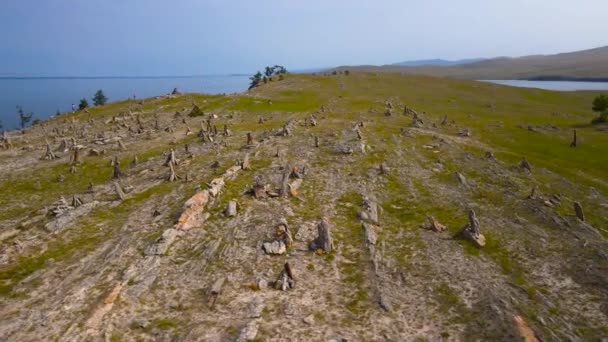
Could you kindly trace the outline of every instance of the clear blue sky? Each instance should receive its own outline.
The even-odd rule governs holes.
[[[219,1],[181,0],[1,0],[0,5],[0,74],[39,75],[172,75],[250,73],[268,64],[282,64],[291,69],[361,64],[384,64],[407,60],[435,58],[454,59],[476,57],[511,56],[572,51],[608,45],[608,0],[379,0],[372,1],[290,0],[257,1],[247,0]]]

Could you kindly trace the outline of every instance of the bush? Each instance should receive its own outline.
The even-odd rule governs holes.
[[[592,120],[592,124],[595,124],[608,122],[608,96],[604,95],[598,95],[593,101],[592,106],[592,110],[599,113],[599,117],[597,117]]]
[[[604,95],[598,95],[593,101],[592,111],[603,113],[607,111],[608,111],[608,96]]]
[[[84,98],[82,98],[79,103],[79,110],[83,110],[87,108],[89,105],[86,99]]]
[[[204,116],[204,112],[196,105],[194,105],[192,109],[188,115],[188,116],[193,117]]]
[[[93,98],[92,99],[95,106],[100,106],[106,104],[107,100],[108,100],[101,89],[95,93]]]

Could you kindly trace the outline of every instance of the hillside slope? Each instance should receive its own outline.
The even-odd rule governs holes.
[[[608,179],[607,130],[587,125],[593,115],[588,109],[595,92],[563,93],[421,76],[353,74],[329,76],[290,75],[241,95],[217,96],[189,94],[115,103],[52,119],[21,134],[9,133],[10,149],[0,150],[0,248],[0,336],[13,341],[148,340],[180,341],[311,340],[597,340],[608,337]],[[473,209],[486,242],[483,247],[456,235],[468,221]],[[583,205],[585,222],[575,217],[574,201]],[[578,127],[579,146],[569,148],[573,127]],[[204,116],[188,117],[194,103],[204,111]],[[334,244],[322,238],[328,229]],[[529,162],[529,170],[520,165],[523,157]]]
[[[465,64],[449,66],[401,66],[391,65],[383,66],[341,67],[338,69],[346,69],[358,71],[379,72],[399,72],[464,79],[482,79],[487,80],[500,79],[585,79],[608,80],[608,46],[588,50],[550,55],[537,55],[514,58],[501,57]]]

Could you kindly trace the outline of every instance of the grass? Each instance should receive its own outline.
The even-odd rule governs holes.
[[[40,254],[33,253],[23,256],[19,256],[16,261],[0,270],[0,295],[4,296],[13,295],[13,287],[22,280],[45,266],[45,262],[49,259],[53,259],[58,262],[95,250],[99,243],[111,237],[115,231],[137,206],[152,196],[159,196],[171,190],[170,183],[163,183],[147,190],[129,197],[118,206],[113,208],[101,207],[94,209],[91,214],[84,218],[75,226],[78,231],[75,236],[65,237],[61,235],[50,241],[44,250]],[[114,225],[115,229],[100,229],[98,225],[101,222]]]

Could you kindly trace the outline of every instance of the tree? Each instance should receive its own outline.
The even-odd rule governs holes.
[[[272,68],[268,66],[266,66],[265,69],[264,75],[268,78],[272,76],[274,72],[274,68]]]
[[[249,88],[247,89],[251,89],[257,86],[258,86],[262,79],[262,73],[259,71],[251,77],[250,78],[251,82]]]
[[[100,106],[106,104],[107,100],[108,100],[101,89],[95,93],[93,98],[92,99],[95,106]]]
[[[24,129],[31,120],[34,114],[33,112],[27,113],[25,113],[21,106],[17,106],[17,110],[19,117],[20,121],[20,125],[21,129]]]
[[[593,119],[591,123],[601,123],[608,122],[608,96],[604,95],[599,95],[593,100],[592,109],[594,111],[598,113],[599,113],[599,117]]]
[[[79,110],[83,110],[87,108],[89,105],[86,99],[84,98],[83,97],[80,101],[79,106]]]

